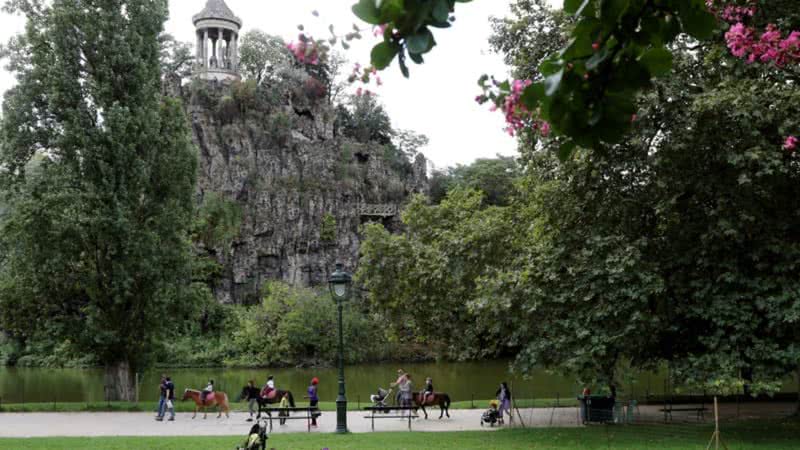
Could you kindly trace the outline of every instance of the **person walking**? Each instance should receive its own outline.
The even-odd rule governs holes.
[[[164,377],[166,381],[165,385],[166,389],[166,400],[165,405],[167,410],[170,414],[168,421],[175,421],[175,409],[174,405],[175,399],[175,386],[173,382],[169,376]],[[163,419],[163,413],[162,416]]]
[[[402,394],[400,390],[399,391],[399,386],[407,380],[407,375],[403,369],[398,369],[397,373],[398,377],[395,382],[390,383],[390,388],[398,387],[398,391],[395,398],[395,405],[401,405],[402,399]]]
[[[288,412],[289,402],[288,393],[284,393],[279,404],[281,410],[279,413],[280,421],[280,425],[286,425],[286,417],[289,417],[289,410]]]
[[[318,390],[319,378],[315,377],[311,379],[311,383],[307,390],[309,402],[309,407],[313,408],[317,407],[319,399],[318,396]],[[318,411],[314,410],[311,414],[312,419],[311,426],[313,427],[317,427],[317,417],[319,417]]]
[[[157,410],[157,414],[155,419],[158,421],[162,421],[164,417],[165,412],[166,394],[166,375],[162,374],[160,379],[159,388],[159,402]]]
[[[246,397],[245,399],[248,403],[249,418],[245,421],[251,422],[253,421],[253,417],[257,410],[258,405],[259,393],[259,389],[255,385],[254,380],[249,380],[247,386],[245,390]]]
[[[512,395],[510,390],[506,382],[502,382],[499,389],[496,392],[496,397],[500,405],[499,410],[499,423],[501,424],[505,423],[503,418],[504,412],[508,415],[510,424],[513,422],[513,417],[511,409],[511,403]]]
[[[413,385],[412,378],[411,374],[406,373],[402,381],[399,385],[399,389],[401,396],[401,407],[411,407],[413,399]],[[409,416],[411,413],[411,409],[407,410]],[[403,411],[400,416],[403,416],[405,411]]]

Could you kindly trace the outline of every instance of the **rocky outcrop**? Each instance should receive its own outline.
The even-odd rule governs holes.
[[[414,162],[406,161],[383,146],[359,143],[337,135],[334,125],[336,111],[313,89],[305,89],[303,84],[256,87],[243,82],[226,85],[196,81],[184,90],[194,140],[199,151],[198,200],[214,192],[241,207],[241,224],[238,234],[228,245],[208,250],[224,269],[213,283],[215,296],[223,303],[251,303],[257,300],[260,287],[268,280],[281,280],[296,285],[313,286],[325,283],[336,262],[341,262],[352,271],[357,263],[360,241],[359,228],[366,220],[381,220],[389,228],[399,229],[399,217],[362,216],[363,205],[401,205],[414,193],[427,190],[426,161],[421,155]]]

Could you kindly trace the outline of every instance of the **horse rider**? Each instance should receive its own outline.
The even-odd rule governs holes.
[[[269,398],[269,397],[274,390],[275,392],[275,387],[274,376],[270,375],[268,379],[266,384],[262,390],[261,395],[262,398]]]
[[[428,397],[434,393],[434,388],[432,382],[432,378],[427,376],[425,383],[425,387],[421,394],[421,400],[420,404],[423,406],[427,404]]]
[[[204,405],[206,404],[206,399],[210,394],[214,392],[214,381],[212,378],[208,383],[207,387],[201,392],[201,404]]]

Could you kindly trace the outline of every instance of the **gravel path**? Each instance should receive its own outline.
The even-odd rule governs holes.
[[[217,419],[214,413],[204,420],[201,415],[192,421],[190,413],[178,413],[174,422],[157,422],[151,413],[24,413],[0,414],[0,438],[59,437],[153,436],[217,436],[246,435],[252,423],[246,421],[247,413],[235,412],[228,418]],[[481,410],[455,410],[450,412],[451,418],[438,420],[439,410],[434,410],[429,420],[419,419],[412,420],[412,430],[427,432],[486,430],[491,428],[480,426]],[[563,408],[555,411],[551,409],[519,410],[527,426],[575,426],[577,411],[573,408]],[[348,427],[351,432],[360,433],[370,432],[371,421],[364,418],[365,412],[348,412]],[[407,420],[385,418],[375,421],[375,431],[405,431],[409,428]],[[275,420],[273,433],[298,433],[307,431],[306,420],[290,420],[282,427]],[[335,429],[335,412],[324,412],[319,421],[319,427],[311,430],[315,433],[332,433]]]

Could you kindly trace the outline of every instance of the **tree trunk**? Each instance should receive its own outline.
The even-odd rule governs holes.
[[[136,382],[135,373],[128,361],[121,361],[116,363],[106,365],[105,370],[105,397],[106,401],[129,401],[131,402],[136,400]]]

